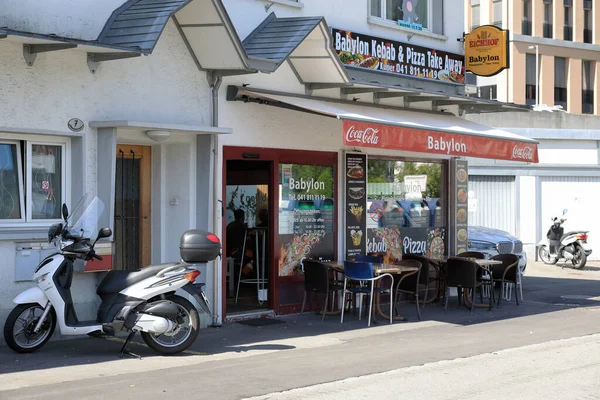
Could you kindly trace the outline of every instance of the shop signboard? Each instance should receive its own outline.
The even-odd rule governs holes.
[[[345,235],[346,251],[345,258],[350,261],[358,254],[366,254],[367,240],[367,180],[367,158],[366,154],[358,153],[345,153]]]
[[[335,210],[334,193],[334,176],[333,167],[327,166],[296,164],[280,164],[279,177],[280,188],[279,217],[279,239],[280,243],[278,268],[280,276],[294,276],[302,273],[302,260],[306,258],[334,259],[334,214]]]
[[[455,231],[456,255],[468,250],[468,163],[464,160],[457,160],[454,164],[455,169],[454,174],[455,181],[453,187],[456,189],[454,194],[456,197],[454,202],[455,206]]]
[[[343,120],[343,143],[348,146],[355,146],[402,150],[415,152],[430,153],[468,157],[475,157],[525,162],[538,163],[538,144],[513,140],[479,136],[475,136],[390,125],[385,125],[372,122]]]
[[[465,64],[463,55],[448,52],[377,37],[362,34],[347,30],[332,29],[333,43],[334,49],[343,64],[347,66],[360,68],[373,71],[379,71],[401,76],[419,77],[425,79],[464,85]]]
[[[491,77],[510,67],[509,32],[492,25],[485,25],[477,28],[464,36],[465,51],[466,71],[479,76]]]

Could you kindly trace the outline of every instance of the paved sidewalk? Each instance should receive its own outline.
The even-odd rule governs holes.
[[[411,320],[390,325],[381,320],[369,329],[365,320],[359,321],[349,315],[343,325],[337,317],[326,317],[324,323],[315,313],[277,317],[285,323],[258,327],[229,323],[220,328],[209,328],[201,331],[197,340],[188,351],[178,356],[164,357],[157,355],[139,341],[130,348],[141,355],[142,359],[118,359],[118,352],[122,343],[121,339],[103,340],[89,338],[51,342],[34,354],[15,354],[6,347],[0,347],[0,391],[90,379],[128,374],[150,373],[179,367],[198,368],[203,365],[209,368],[219,363],[226,365],[238,365],[238,360],[260,357],[277,357],[284,354],[295,354],[294,359],[302,354],[321,354],[324,350],[343,349],[349,343],[381,343],[416,339],[429,349],[425,354],[402,346],[393,350],[417,360],[425,356],[427,360],[444,359],[453,354],[466,353],[475,354],[493,345],[493,349],[514,347],[517,343],[532,344],[546,340],[595,333],[600,329],[588,321],[590,315],[595,320],[600,313],[600,268],[593,266],[583,271],[567,270],[552,266],[530,265],[524,280],[525,303],[517,307],[514,298],[489,312],[485,309],[476,309],[472,315],[467,309],[457,307],[456,298],[452,299],[446,312],[437,304],[427,305],[422,311],[423,321],[416,321],[415,305],[408,303],[401,305],[401,313]],[[511,337],[511,341],[496,343],[473,343],[469,335],[475,333],[487,335],[491,333]],[[449,337],[456,348],[447,348],[449,342],[437,342],[435,338]],[[381,348],[382,353],[391,351]]]

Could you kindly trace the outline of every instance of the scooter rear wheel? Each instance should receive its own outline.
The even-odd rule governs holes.
[[[4,327],[4,338],[9,348],[18,353],[29,353],[34,352],[43,346],[51,337],[54,331],[56,324],[56,315],[53,307],[47,316],[38,333],[35,333],[34,330],[45,309],[35,302],[29,304],[21,304],[13,309],[7,318]]]
[[[575,249],[575,254],[573,254],[574,257],[572,261],[573,265],[573,268],[577,269],[581,269],[585,267],[587,261],[587,257],[584,251],[580,246],[576,246]]]
[[[543,245],[539,247],[538,251],[538,255],[540,259],[540,260],[546,264],[553,265],[557,263],[558,259],[557,257],[552,257],[550,254],[548,247],[544,245]]]
[[[146,332],[141,332],[142,338],[146,344],[156,352],[167,355],[177,354],[187,349],[195,340],[198,334],[199,326],[199,315],[194,305],[184,298],[177,296],[172,296],[167,299],[176,304],[179,310],[179,314],[176,323],[177,325],[173,331],[158,335]]]

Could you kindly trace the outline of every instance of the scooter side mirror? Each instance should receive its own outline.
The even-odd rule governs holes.
[[[112,236],[112,230],[109,228],[101,228],[99,232],[96,241],[102,238],[106,238]]]
[[[63,202],[62,209],[62,215],[64,220],[66,221],[68,217],[69,213],[67,205],[64,203]]]

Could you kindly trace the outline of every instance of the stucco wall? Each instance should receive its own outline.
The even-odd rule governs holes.
[[[69,50],[39,54],[33,67],[27,67],[23,58],[21,45],[0,40],[0,117],[0,131],[34,130],[68,132],[67,121],[74,117],[80,118],[87,125],[82,133],[86,138],[86,190],[94,195],[96,190],[96,131],[88,126],[90,121],[105,120],[128,120],[182,124],[209,125],[209,91],[205,77],[205,73],[198,71],[174,25],[169,23],[151,56],[102,63],[97,74],[91,74],[86,63],[86,52]],[[13,306],[11,300],[18,293],[31,286],[31,282],[15,283],[15,245],[13,241],[0,242],[0,257],[3,261],[0,271],[0,326],[4,324],[5,317]],[[96,301],[95,288],[99,273],[76,274],[72,288],[74,300],[79,301],[78,311],[84,313],[83,317],[94,317]],[[173,256],[179,249],[169,249],[168,255]],[[173,246],[175,242],[170,240],[169,246]]]
[[[271,3],[268,1],[246,0],[222,0],[239,35],[243,39],[271,12],[275,12],[278,17],[324,16],[329,26],[341,29],[348,29],[360,33],[406,42],[408,34],[414,34],[410,40],[410,44],[418,45],[463,54],[463,44],[455,40],[463,36],[463,25],[452,22],[463,20],[463,1],[449,0],[444,1],[444,35],[449,39],[443,40],[422,35],[415,31],[400,30],[396,27],[386,27],[368,22],[368,2],[364,0],[299,0],[303,4],[302,8],[292,7],[276,3],[265,12],[264,6]]]

